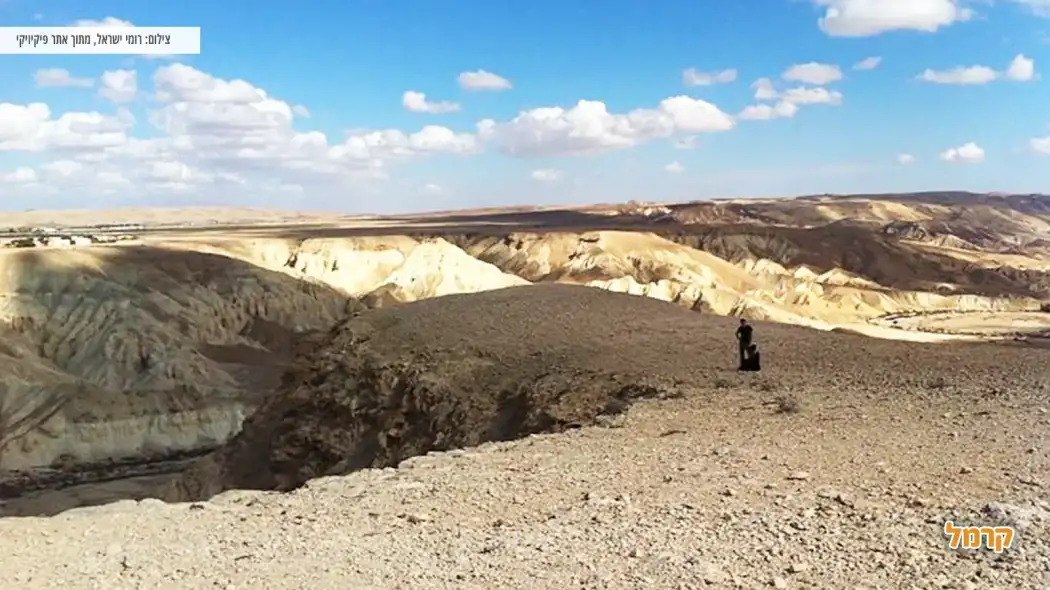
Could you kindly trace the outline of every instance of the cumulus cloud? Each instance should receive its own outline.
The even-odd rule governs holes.
[[[754,94],[754,98],[759,101],[766,100],[774,100],[778,98],[778,92],[775,90],[773,82],[770,78],[760,78],[753,83],[751,87],[755,92]]]
[[[944,161],[948,162],[973,163],[973,164],[983,162],[985,158],[985,151],[974,142],[969,142],[960,146],[949,149],[941,153],[940,157]]]
[[[694,68],[689,68],[683,71],[682,77],[683,83],[687,86],[695,87],[700,86],[709,86],[719,84],[731,83],[737,79],[737,70],[733,69],[727,69],[719,71],[705,72],[701,72]]]
[[[1048,137],[1036,138],[1031,139],[1029,143],[1031,149],[1037,153],[1045,155],[1050,155],[1050,136],[1046,136]]]
[[[796,105],[807,105],[824,104],[836,106],[841,104],[843,99],[842,93],[838,91],[830,91],[822,87],[809,88],[803,87],[795,87],[784,91],[779,96],[783,102]]]
[[[826,64],[814,62],[798,64],[789,67],[781,76],[783,80],[795,82],[800,82],[818,86],[822,86],[843,79],[843,74],[839,66],[831,64]]]
[[[853,69],[863,71],[872,70],[878,67],[882,61],[882,57],[872,56],[874,57],[869,57],[862,60],[853,65]]]
[[[34,80],[37,87],[72,87],[89,88],[93,86],[95,82],[92,78],[81,78],[72,76],[68,70],[59,68],[38,69],[34,74]]]
[[[104,72],[100,78],[101,84],[99,90],[99,95],[115,103],[127,103],[135,100],[138,92],[138,85],[137,72],[132,70],[115,70]]]
[[[539,169],[532,171],[531,176],[533,180],[547,183],[559,181],[563,176],[563,174],[560,170],[548,168],[549,169]]]
[[[1012,61],[1003,74],[1007,79],[1015,81],[1032,81],[1035,77],[1035,73],[1034,60],[1028,58],[1022,54],[1018,54]]]
[[[774,105],[762,104],[749,106],[745,108],[739,113],[739,118],[747,120],[768,120],[780,118],[790,118],[797,114],[799,107],[793,103],[782,101]]]
[[[610,113],[602,101],[582,100],[571,108],[545,107],[521,112],[512,120],[500,123],[488,118],[478,123],[478,138],[509,155],[523,157],[561,155],[583,155],[630,147],[655,139],[671,137],[678,134],[692,134],[728,131],[735,126],[735,119],[710,102],[685,96],[665,98],[656,108],[639,108],[624,114]]]
[[[914,163],[916,159],[912,155],[908,154],[901,154],[897,156],[897,162],[902,165],[909,165]]]
[[[458,103],[445,101],[433,102],[428,101],[425,94],[417,91],[407,91],[403,94],[402,101],[403,107],[408,111],[420,113],[439,114],[458,112],[461,106]]]
[[[1003,72],[999,72],[990,67],[982,65],[960,66],[945,70],[926,69],[916,78],[922,81],[939,84],[958,85],[983,85],[999,79],[1003,79],[1022,82],[1030,81],[1035,78],[1035,61],[1019,53]]]
[[[512,83],[507,79],[497,74],[483,70],[477,70],[472,72],[464,72],[459,74],[458,79],[459,84],[464,90],[481,91],[498,91],[512,89]]]
[[[966,67],[957,67],[947,70],[939,70],[927,69],[918,77],[922,81],[939,84],[966,85],[983,85],[995,80],[999,76],[996,71],[986,66],[975,65]]]
[[[106,115],[96,112],[66,113],[55,119],[47,105],[42,103],[31,103],[27,105],[0,103],[0,151],[14,151],[41,152],[46,150],[91,152],[122,144],[127,141],[128,122],[119,117]]]
[[[664,169],[667,172],[675,174],[680,173],[684,171],[684,167],[677,161],[673,161],[665,166]]]
[[[40,184],[32,195],[83,193],[87,195],[114,194],[143,199],[158,193],[192,194],[197,197],[271,194],[277,197],[301,195],[309,190],[340,191],[351,182],[384,177],[400,162],[440,154],[472,154],[478,149],[474,135],[431,124],[411,133],[395,129],[355,130],[338,139],[317,131],[297,131],[294,123],[309,112],[300,105],[294,107],[246,81],[221,79],[181,63],[160,67],[153,73],[151,93],[156,102],[143,125],[128,111],[118,107],[115,113],[69,112],[57,115],[44,103],[18,104],[0,103],[0,152],[35,152],[47,159],[34,170]],[[116,103],[130,100],[139,90],[135,72],[116,70],[103,75],[100,93]]]
[[[831,37],[868,37],[892,31],[903,30],[934,32],[958,22],[970,20],[974,15],[974,11],[963,6],[959,0],[813,0],[814,4],[824,8],[823,16],[818,19],[819,28]]]
[[[738,115],[741,119],[752,120],[768,120],[792,117],[796,115],[801,105],[816,105],[821,104],[835,106],[842,105],[843,93],[820,86],[813,87],[797,86],[781,91],[777,90],[772,80],[768,78],[761,78],[752,84],[756,101],[775,101],[775,104],[762,103],[744,108]],[[801,69],[792,73],[792,78],[803,78],[825,82],[834,75],[829,72],[820,73],[820,68],[811,68],[805,66],[821,64],[803,64]]]

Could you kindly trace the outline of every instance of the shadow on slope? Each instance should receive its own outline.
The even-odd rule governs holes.
[[[805,265],[821,271],[839,268],[889,288],[935,292],[944,290],[943,284],[956,286],[954,292],[996,296],[1044,297],[1050,290],[1050,275],[1037,271],[1027,271],[1011,268],[985,268],[964,260],[911,247],[907,244],[869,232],[863,232],[848,224],[829,224],[814,228],[772,227],[745,225],[694,228],[664,234],[667,238],[684,245],[703,250],[730,261],[761,258],[769,259],[788,267]]]
[[[337,325],[311,354],[300,357],[281,391],[267,400],[230,442],[189,469],[164,497],[172,501],[202,500],[228,489],[293,489],[316,477],[343,474],[364,468],[387,467],[421,454],[577,427],[595,422],[602,415],[624,411],[635,399],[713,392],[725,378],[735,376],[734,319],[697,314],[668,303],[579,286],[543,284],[425,300],[367,312]],[[994,346],[923,346],[758,322],[756,332],[766,354],[764,381],[779,390],[846,389],[874,396],[923,395],[932,374],[945,382],[936,392],[958,396],[965,386],[1006,391],[1042,387],[1048,356]]]
[[[345,316],[348,298],[335,290],[220,255],[135,245],[89,248],[0,250],[0,514],[50,514],[81,503],[77,498],[54,496],[19,509],[17,499],[37,491],[180,469],[185,458],[211,450],[239,430],[243,416],[276,387],[298,347]],[[143,490],[127,490],[128,497],[149,494]]]

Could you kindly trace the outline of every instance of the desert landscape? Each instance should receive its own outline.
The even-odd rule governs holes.
[[[0,232],[0,584],[5,588],[1004,588],[1050,587],[1050,196],[939,192],[478,210],[388,217],[220,208],[5,214]],[[944,524],[1014,527],[1017,536],[1005,551],[951,549]],[[740,318],[751,320],[764,361],[761,373],[737,373],[734,331]]]

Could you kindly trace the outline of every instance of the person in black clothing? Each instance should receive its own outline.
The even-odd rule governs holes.
[[[752,344],[753,328],[748,323],[746,319],[740,319],[740,325],[736,331],[736,337],[738,341],[738,346],[740,365],[740,369],[743,370],[745,362],[747,349]]]
[[[756,344],[751,344],[746,350],[746,357],[742,364],[741,370],[746,371],[761,371],[760,358],[760,354]]]

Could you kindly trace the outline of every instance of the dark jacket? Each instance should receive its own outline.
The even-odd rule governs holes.
[[[741,370],[746,371],[761,371],[760,358],[760,352],[756,352],[751,355],[746,357],[741,367]]]

